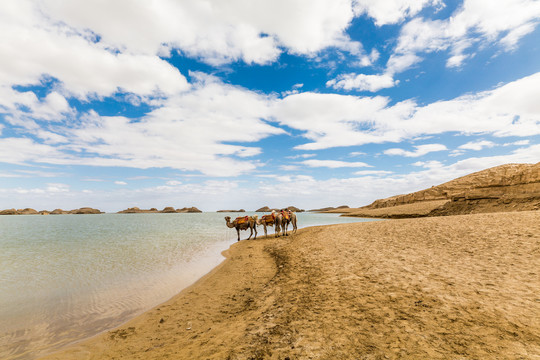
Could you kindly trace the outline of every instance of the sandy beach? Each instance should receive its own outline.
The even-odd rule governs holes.
[[[396,359],[540,359],[540,211],[393,220],[307,228],[288,238],[264,238],[236,243],[226,252],[227,260],[196,283],[170,300],[120,327],[46,357],[52,359]]]

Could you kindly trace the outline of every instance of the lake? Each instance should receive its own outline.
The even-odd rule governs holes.
[[[131,318],[167,300],[194,282],[225,259],[220,253],[236,241],[236,230],[226,228],[224,216],[250,215],[255,213],[195,213],[191,214],[133,214],[0,216],[0,358],[32,359],[73,342],[117,326]],[[366,221],[370,219],[340,217],[336,214],[297,213],[299,227]],[[247,239],[250,230],[241,232],[241,239]],[[263,227],[258,226],[259,236],[264,236]]]

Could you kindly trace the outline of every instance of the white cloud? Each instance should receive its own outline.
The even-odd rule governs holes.
[[[502,0],[495,3],[488,0],[465,0],[449,19],[443,20],[431,20],[416,18],[403,26],[395,51],[387,65],[387,72],[402,72],[421,60],[416,53],[449,50],[450,56],[447,62],[447,67],[459,67],[466,59],[475,55],[470,50],[473,45],[480,47],[495,44],[507,51],[514,49],[522,38],[533,31],[539,23],[540,13],[540,3],[535,0]]]
[[[349,167],[347,168],[364,167],[372,167],[364,162],[349,162],[334,160],[321,160],[313,159],[311,160],[306,160],[301,163],[305,165],[311,167],[317,167],[338,168],[342,168]]]
[[[402,149],[396,148],[388,149],[384,151],[384,154],[389,155],[396,155],[408,157],[419,157],[427,154],[431,152],[434,152],[448,150],[446,146],[441,144],[426,144],[422,145],[414,146],[416,150],[414,151],[407,151]]]
[[[181,181],[173,180],[169,180],[171,181],[167,181],[166,184],[170,186],[177,186],[182,184],[182,182]]]
[[[327,87],[332,87],[336,89],[341,89],[348,90],[355,89],[361,91],[365,91],[376,92],[382,89],[392,87],[398,84],[400,81],[395,81],[391,75],[387,74],[376,75],[356,74],[351,73],[338,76],[336,79],[329,80],[326,84]]]
[[[62,164],[81,164],[93,166],[121,166],[141,168],[167,167],[219,176],[237,175],[255,169],[259,163],[248,159],[262,152],[259,147],[230,144],[255,142],[270,135],[286,133],[281,129],[270,125],[261,119],[269,116],[270,97],[224,83],[213,77],[200,73],[191,73],[194,82],[191,91],[177,94],[161,100],[162,104],[138,120],[124,117],[101,116],[93,111],[77,116],[77,121],[62,119],[52,122],[54,115],[42,109],[52,103],[61,104],[61,99],[49,95],[44,102],[38,101],[33,93],[12,93],[20,98],[15,100],[31,107],[42,117],[36,116],[36,121],[14,121],[19,116],[18,108],[4,108],[14,128],[21,137],[0,138],[0,161],[15,164],[39,163]],[[29,134],[39,137],[34,139],[23,134]],[[56,106],[61,112],[66,107]]]
[[[312,54],[330,46],[337,46],[345,49],[356,47],[344,32],[354,15],[351,0],[282,0],[276,1],[256,0],[248,2],[235,0],[225,2],[217,0],[187,1],[160,0],[149,3],[118,0],[113,3],[103,0],[90,2],[75,0],[68,3],[54,0],[45,0],[42,7],[43,11],[54,19],[63,21],[80,31],[90,29],[101,37],[101,41],[119,49],[126,49],[134,53],[150,55],[167,54],[172,50],[179,49],[185,54],[215,64],[240,60],[249,63],[265,64],[276,59],[284,47],[290,52],[300,54]]]
[[[393,173],[392,171],[378,170],[361,170],[363,171],[358,171],[354,173],[354,175],[365,176],[379,176],[388,175]]]
[[[348,155],[354,157],[359,156],[363,156],[368,154],[364,152],[352,152]]]
[[[531,140],[520,140],[510,143],[504,143],[503,146],[522,146],[529,145],[530,141]]]
[[[430,161],[419,161],[412,164],[414,166],[422,167],[430,169],[441,168],[443,167],[443,165],[440,161],[432,160]]]
[[[127,185],[127,183],[123,181],[114,181],[114,184],[119,185]]]
[[[77,32],[64,24],[70,20],[61,18],[54,20],[47,17],[37,7],[35,2],[23,0],[16,0],[3,5],[0,16],[0,85],[8,86],[15,85],[35,85],[48,76],[59,80],[64,91],[81,98],[89,96],[108,96],[118,91],[132,92],[144,96],[150,96],[159,91],[168,94],[187,89],[187,82],[177,69],[155,55],[137,54],[127,51],[116,52],[103,43],[95,41],[95,36],[85,28]],[[59,98],[48,101],[53,105],[65,106]]]
[[[296,165],[281,165],[280,168],[281,170],[288,171],[295,171],[299,170],[299,167]]]
[[[131,119],[120,116],[116,117],[100,116],[93,111],[82,115],[77,123],[69,122],[56,124],[50,133],[62,139],[62,145],[53,147],[25,138],[0,138],[0,150],[5,149],[0,155],[0,161],[21,164],[28,162],[36,162],[58,164],[82,164],[96,166],[121,166],[141,168],[164,167],[201,172],[208,175],[223,176],[236,175],[255,169],[258,164],[248,159],[260,153],[261,148],[231,144],[254,142],[271,135],[285,133],[282,129],[270,125],[261,119],[269,116],[269,105],[271,98],[261,94],[223,83],[215,78],[201,73],[193,73],[194,83],[191,91],[175,95],[161,101],[162,105],[139,119]],[[37,133],[42,129],[41,124],[34,122],[34,128],[24,130],[29,133]]]
[[[490,141],[482,140],[478,140],[480,141],[475,141],[469,142],[458,147],[458,149],[473,150],[477,151],[481,150],[485,148],[491,148],[495,146],[496,146],[496,144]]]
[[[61,193],[65,193],[70,191],[70,186],[66,184],[60,183],[49,183],[46,188],[45,191],[50,194]]]
[[[355,11],[359,14],[365,13],[374,19],[376,25],[379,26],[398,23],[408,17],[414,16],[426,6],[436,6],[440,7],[444,6],[441,0],[357,0],[355,3]]]
[[[403,54],[392,54],[387,63],[387,71],[389,74],[393,74],[402,72],[408,69],[414,65],[422,61],[422,58],[412,53],[407,53]]]
[[[397,142],[422,136],[453,132],[469,135],[476,134],[490,134],[497,137],[514,136],[532,136],[540,134],[540,104],[537,100],[537,90],[540,86],[540,72],[501,86],[493,90],[461,96],[452,100],[435,102],[421,107],[412,101],[405,101],[390,106],[388,98],[379,96],[371,97],[362,97],[331,94],[304,93],[292,95],[275,102],[272,111],[274,119],[280,123],[301,131],[310,142],[296,146],[299,150],[316,150],[335,147],[354,146],[372,143]]]
[[[314,157],[317,155],[315,154],[309,153],[311,154],[301,154],[290,156],[285,157],[289,159],[308,158]]]

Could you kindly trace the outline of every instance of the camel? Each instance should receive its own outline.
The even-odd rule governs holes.
[[[275,237],[279,237],[282,231],[284,236],[287,236],[287,220],[283,215],[282,211],[280,211],[275,214]]]
[[[245,230],[250,229],[250,235],[247,240],[249,240],[253,234],[253,230],[255,233],[255,240],[257,235],[256,223],[258,218],[257,214],[253,216],[249,216],[241,217],[236,218],[231,224],[230,220],[231,220],[230,216],[225,217],[227,227],[232,228],[236,228],[237,233],[238,237],[237,241],[240,241],[240,230]]]
[[[267,238],[267,226],[274,226],[274,225],[276,222],[276,216],[274,211],[272,211],[272,214],[268,215],[264,215],[259,219],[257,219],[256,224],[259,225],[263,225],[265,235]]]
[[[289,214],[289,219],[286,224],[286,228],[287,228],[289,223],[291,223],[293,227],[292,231],[294,235],[295,232],[296,234],[297,228],[297,217],[295,212],[290,211]]]
[[[279,236],[280,230],[280,225],[284,235],[284,236],[288,236],[288,227],[289,223],[292,223],[293,229],[293,233],[296,233],[297,229],[297,218],[295,213],[285,209],[279,212],[277,217],[276,218],[276,219],[280,218],[279,219],[280,224],[279,225],[277,220],[276,223],[276,232],[277,236]]]

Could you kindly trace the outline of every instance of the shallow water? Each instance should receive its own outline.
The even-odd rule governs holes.
[[[128,214],[24,216],[0,216],[0,358],[32,359],[72,342],[95,334],[118,325],[132,317],[168,299],[209,271],[223,260],[221,253],[236,241],[236,231],[225,226],[224,216],[229,215],[233,218],[239,214],[215,213],[193,214]],[[340,217],[333,214],[298,213],[299,227],[362,221],[366,219]],[[243,231],[240,238],[246,239],[250,232]],[[258,227],[259,236],[264,234],[263,228]]]

